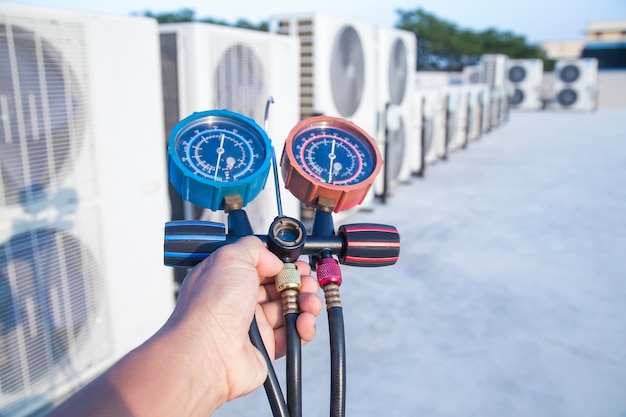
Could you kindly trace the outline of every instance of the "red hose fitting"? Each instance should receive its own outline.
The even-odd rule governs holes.
[[[339,264],[337,260],[331,257],[321,258],[316,264],[316,268],[317,278],[319,283],[322,288],[327,285],[332,283],[340,286],[342,282],[342,278],[341,271]]]

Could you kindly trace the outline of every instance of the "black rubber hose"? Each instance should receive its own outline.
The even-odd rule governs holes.
[[[344,325],[342,307],[332,307],[327,309],[329,325],[331,360],[331,388],[330,417],[343,417],[345,412],[346,370],[345,355],[346,357]]]
[[[286,332],[286,341],[287,345],[286,356],[287,390],[287,399],[288,409],[291,417],[302,417],[302,377],[301,379],[302,370],[301,339],[297,331],[296,326],[297,313],[289,313],[284,316]]]
[[[274,368],[264,344],[255,318],[253,317],[249,332],[249,336],[252,343],[261,353],[265,359],[268,371],[268,375],[264,383],[264,386],[269,403],[274,417],[291,417],[288,409]]]

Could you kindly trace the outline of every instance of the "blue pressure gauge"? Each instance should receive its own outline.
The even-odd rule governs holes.
[[[262,128],[252,119],[227,110],[212,110],[194,113],[175,125],[170,136],[168,151],[168,163],[170,182],[184,199],[204,208],[216,211],[224,209],[224,197],[240,195],[244,206],[256,197],[264,187],[270,170],[272,151],[270,140]]]

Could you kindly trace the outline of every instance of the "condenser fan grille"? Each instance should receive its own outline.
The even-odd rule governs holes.
[[[564,66],[559,72],[559,77],[562,82],[568,83],[572,83],[578,80],[580,76],[580,69],[575,65],[568,64]]]
[[[16,235],[0,246],[0,320],[2,335],[0,362],[0,387],[3,394],[17,393],[38,384],[49,385],[55,370],[71,364],[72,359],[87,342],[98,304],[98,273],[96,260],[79,240],[69,234],[51,229],[40,229]]]
[[[81,50],[82,33],[79,26],[66,25],[61,31],[58,25],[42,22],[37,33],[24,29],[18,25],[0,24],[0,124],[0,202],[6,205],[29,204],[42,195],[41,191],[49,191],[57,188],[70,170],[81,148],[86,116],[81,96],[73,68],[80,67],[81,62],[71,62],[74,49]],[[62,56],[47,38],[55,38],[64,40],[69,53]]]
[[[332,49],[331,58],[330,78],[332,93],[335,105],[341,116],[348,118],[354,115],[358,108],[362,98],[364,90],[365,78],[365,60],[363,47],[359,36],[356,30],[351,26],[344,26],[339,32],[336,38]]]
[[[524,101],[525,95],[523,90],[518,88],[515,88],[511,98],[511,104],[515,106],[520,105]]]
[[[0,26],[0,383],[0,415],[21,415],[25,403],[34,404],[42,398],[50,398],[77,383],[84,371],[102,363],[112,352],[104,283],[98,195],[87,99],[88,71],[85,27],[80,22],[49,19],[7,17]]]
[[[243,114],[259,122],[263,120],[264,107],[267,96],[265,89],[262,64],[259,59],[251,48],[242,44],[237,44],[227,49],[219,61],[215,75],[214,85],[216,93],[214,107],[220,109],[226,109]]]
[[[570,88],[567,88],[560,91],[557,96],[557,100],[560,105],[567,107],[574,105],[578,99],[578,95],[576,91]]]
[[[524,67],[517,65],[512,67],[511,67],[508,74],[509,78],[509,81],[516,83],[523,82],[526,77],[526,71]]]
[[[399,105],[403,102],[407,86],[408,70],[407,50],[404,43],[401,39],[396,39],[393,44],[390,57],[388,77],[388,81],[391,103],[394,104]]]

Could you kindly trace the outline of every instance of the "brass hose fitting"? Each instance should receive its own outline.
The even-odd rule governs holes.
[[[283,269],[275,276],[275,283],[277,291],[281,294],[283,307],[283,314],[295,313],[299,313],[298,300],[298,295],[302,285],[299,271],[294,263],[284,263]]]

